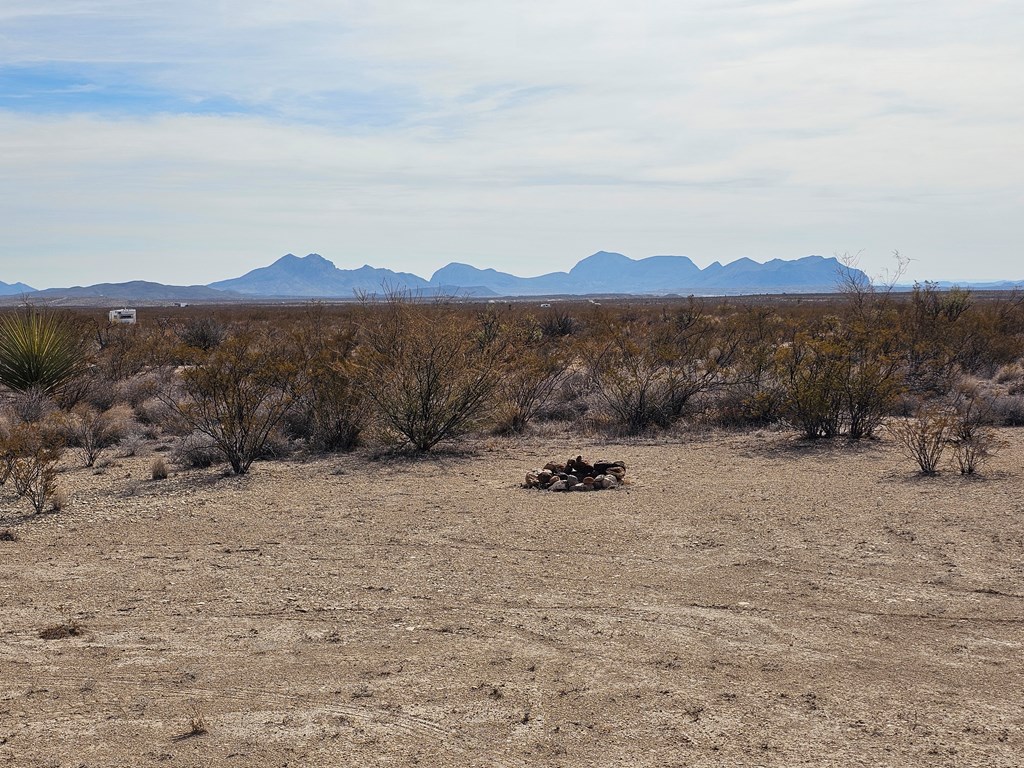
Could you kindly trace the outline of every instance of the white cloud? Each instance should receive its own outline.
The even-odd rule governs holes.
[[[866,248],[866,267],[881,269],[893,247],[919,259],[912,277],[1015,277],[1024,156],[1021,137],[1024,109],[1014,90],[1024,73],[1023,22],[1012,3],[835,1],[741,2],[456,2],[139,3],[54,1],[45,5],[8,3],[0,11],[0,63],[89,65],[187,99],[229,99],[251,114],[208,116],[165,114],[38,115],[0,111],[0,197],[9,216],[0,279],[51,284],[134,278],[209,282],[265,263],[285,251],[318,251],[344,265],[371,263],[425,273],[453,259],[530,274],[562,267],[600,247],[638,255],[685,252],[701,263],[747,256],[762,259]]]

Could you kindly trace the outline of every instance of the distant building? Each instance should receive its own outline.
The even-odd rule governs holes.
[[[135,324],[137,321],[137,311],[133,308],[123,308],[119,309],[110,310],[108,317],[110,323],[121,324]]]

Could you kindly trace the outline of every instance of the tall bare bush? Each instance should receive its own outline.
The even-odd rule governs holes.
[[[103,452],[114,445],[127,434],[132,420],[132,409],[124,405],[102,411],[81,403],[69,412],[61,415],[60,422],[61,430],[68,446],[78,450],[86,467],[92,467]]]
[[[203,362],[181,372],[182,399],[161,395],[190,428],[208,436],[227,460],[235,474],[246,474],[254,460],[262,454],[274,429],[280,424],[291,402],[291,384],[298,371],[293,357],[282,345],[285,340],[281,334],[242,327],[209,354]]]
[[[629,433],[637,433],[653,427],[666,427],[684,415],[691,401],[697,396],[727,385],[734,375],[733,366],[741,348],[742,330],[738,325],[724,322],[706,310],[700,302],[691,299],[680,309],[656,317],[638,318],[632,322],[607,326],[603,346],[593,357],[593,370],[596,387],[606,406],[615,416],[619,427]]]
[[[294,401],[288,419],[291,432],[307,439],[313,448],[326,451],[348,451],[357,446],[368,421],[363,392],[354,379],[356,368],[354,354],[358,344],[356,326],[347,322],[339,324],[333,323],[322,305],[315,304],[310,306],[292,333],[295,350],[299,360],[299,371],[293,382]]]
[[[990,403],[982,397],[975,387],[959,392],[955,402],[955,407],[949,441],[953,449],[955,463],[962,475],[975,475],[993,455],[997,445],[995,430],[991,427],[992,419]]]
[[[931,403],[920,406],[912,418],[892,421],[887,425],[890,432],[907,455],[916,462],[922,474],[933,475],[937,473],[944,450],[952,435],[956,421],[953,412],[947,406],[937,403]]]
[[[788,420],[810,439],[835,436],[841,432],[843,423],[843,391],[842,387],[844,360],[840,344],[831,328],[813,333],[796,331],[779,351],[779,364],[785,388],[784,411]]]
[[[363,327],[357,374],[359,385],[381,428],[401,443],[420,451],[429,451],[441,441],[456,437],[472,427],[492,405],[492,397],[502,374],[501,363],[505,348],[499,343],[481,343],[479,329],[471,319],[447,306],[417,304],[401,297],[393,297],[383,306],[370,307]]]
[[[508,351],[495,396],[495,430],[499,433],[521,433],[534,418],[553,401],[556,394],[566,381],[569,367],[573,360],[572,347],[560,340],[548,340],[532,317],[517,319],[507,319],[497,330],[489,323],[488,344],[503,343]]]
[[[17,495],[28,499],[37,513],[44,511],[47,502],[55,497],[57,490],[57,465],[63,453],[63,446],[56,432],[46,424],[33,423],[18,425],[0,434],[0,479],[12,481]]]

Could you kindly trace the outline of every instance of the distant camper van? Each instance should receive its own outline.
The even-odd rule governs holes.
[[[137,313],[136,309],[123,308],[119,309],[110,310],[108,317],[110,323],[123,324],[135,324],[137,321]]]

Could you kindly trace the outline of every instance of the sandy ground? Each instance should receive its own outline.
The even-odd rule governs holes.
[[[1024,430],[1001,432],[1006,444],[982,479],[919,478],[891,442],[806,444],[780,433],[714,434],[656,443],[580,442],[571,435],[482,443],[472,455],[450,455],[419,461],[384,461],[355,456],[256,464],[248,477],[222,477],[218,469],[177,472],[161,483],[148,479],[151,456],[115,460],[100,474],[74,467],[60,475],[71,502],[64,511],[24,521],[26,505],[4,496],[0,524],[18,538],[0,543],[0,765],[25,766],[535,766],[1024,766]],[[575,454],[625,460],[635,485],[615,492],[557,494],[517,488],[526,469]],[[82,626],[77,636],[42,640],[41,630],[71,620]],[[208,732],[189,736],[189,717],[198,711]]]

